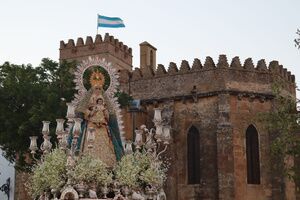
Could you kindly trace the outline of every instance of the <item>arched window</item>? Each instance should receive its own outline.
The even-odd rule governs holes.
[[[198,129],[196,127],[192,126],[189,130],[188,132],[187,139],[188,157],[187,155],[188,163],[188,183],[191,184],[199,184],[200,182],[200,138]]]
[[[247,183],[250,184],[260,184],[260,169],[259,150],[259,144],[258,133],[256,129],[253,125],[251,125],[247,128],[246,133],[246,147],[247,167]]]
[[[153,50],[150,50],[150,66],[153,67],[154,63],[154,59]]]

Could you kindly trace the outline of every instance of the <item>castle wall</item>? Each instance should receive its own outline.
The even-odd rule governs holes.
[[[233,129],[233,142],[234,164],[235,190],[236,188],[235,199],[243,199],[247,200],[258,199],[291,199],[289,200],[296,199],[295,194],[295,185],[289,180],[280,176],[276,171],[273,171],[272,166],[276,164],[270,158],[270,134],[265,129],[263,124],[258,119],[259,113],[263,113],[272,110],[272,103],[270,100],[264,101],[257,99],[243,98],[239,99],[235,97],[231,97],[230,107],[231,105],[230,119]],[[246,137],[246,130],[250,124],[254,125],[258,132],[259,138],[259,149],[261,180],[261,184],[257,185],[253,184],[247,184]]]
[[[178,195],[176,199],[217,199],[218,188],[217,185],[217,152],[216,133],[218,109],[217,111],[218,97],[209,97],[207,98],[199,99],[199,101],[195,102],[191,99],[185,102],[177,101],[174,104],[174,130],[173,134],[174,140],[173,144],[175,149],[176,159],[173,164],[176,166],[177,186]],[[200,174],[200,184],[194,184],[192,185],[188,184],[188,170],[187,165],[188,161],[187,140],[187,135],[191,126],[195,126],[199,131],[200,135],[200,167],[201,165]],[[171,167],[173,167],[172,163]]]
[[[230,107],[231,105],[230,119],[233,129],[233,144],[234,164],[234,168],[235,188],[236,190],[235,199],[243,199],[247,200],[254,199],[272,199],[272,188],[270,174],[269,144],[269,137],[268,132],[264,129],[263,125],[259,123],[257,119],[258,113],[267,112],[271,109],[271,101],[266,101],[262,102],[257,99],[250,100],[249,98],[243,98],[239,100],[235,97],[231,97]],[[261,184],[257,185],[253,184],[247,184],[247,171],[246,148],[246,131],[249,125],[254,125],[258,132],[259,138],[259,150],[261,178]]]
[[[271,62],[267,68],[264,60],[260,60],[255,67],[251,59],[247,59],[242,66],[239,59],[235,56],[229,66],[225,55],[221,55],[216,65],[210,57],[206,58],[204,65],[201,64],[200,60],[196,59],[191,67],[187,61],[183,61],[179,69],[175,63],[170,63],[168,71],[160,64],[155,72],[149,68],[140,69],[136,68],[132,73],[121,71],[122,89],[130,94],[136,99],[141,99],[149,113],[154,106],[160,106],[169,101],[174,101],[174,124],[173,141],[169,155],[173,160],[170,171],[170,176],[166,188],[167,194],[170,199],[246,199],[250,200],[263,199],[280,199],[282,195],[289,199],[294,199],[294,186],[285,182],[286,193],[282,191],[281,185],[274,180],[282,178],[271,172],[269,165],[269,135],[257,121],[257,112],[270,112],[273,98],[272,88],[275,83],[283,84],[283,94],[295,97],[295,77],[275,61]],[[247,171],[245,151],[245,132],[250,123],[256,126],[260,136],[261,184],[257,185],[247,184]],[[187,133],[192,124],[200,130],[201,146],[201,185],[188,185],[187,180]],[[173,185],[177,185],[176,190]]]
[[[25,184],[28,179],[29,175],[27,172],[16,171],[15,174],[15,180],[16,178],[15,187],[15,191],[14,200],[32,200],[32,199],[29,195],[27,191],[26,192]]]
[[[75,60],[79,62],[86,59],[91,56],[97,56],[105,59],[113,63],[116,68],[121,69],[125,69],[131,71],[132,67],[132,49],[125,45],[121,42],[108,34],[106,34],[103,40],[101,35],[97,35],[94,42],[92,37],[88,36],[84,42],[82,38],[78,38],[76,44],[72,38],[66,43],[63,41],[60,42],[60,46],[59,57],[60,62],[64,60],[70,61]]]
[[[187,99],[186,101],[172,101],[168,102],[143,104],[143,112],[137,114],[137,117],[143,117],[144,120],[137,120],[136,123],[137,127],[145,123],[148,127],[153,127],[152,119],[154,114],[153,109],[154,107],[161,106],[168,104],[172,106],[174,113],[172,125],[173,129],[172,140],[166,155],[171,164],[168,174],[168,179],[165,188],[168,198],[169,199],[217,199],[218,190],[217,183],[217,165],[216,138],[217,114],[217,106],[218,100],[217,95],[213,97],[203,98],[201,101],[195,102],[191,99]],[[202,157],[200,158],[201,166],[201,184],[188,185],[187,174],[187,134],[191,126],[196,126],[200,133],[200,148]],[[132,123],[125,123],[125,129]],[[126,114],[126,118],[132,116]]]
[[[272,84],[276,82],[281,82],[284,86],[284,91],[295,97],[295,77],[275,61],[271,62],[268,69],[263,59],[259,61],[256,67],[253,64],[251,59],[247,59],[242,67],[239,60],[236,56],[232,61],[230,65],[227,62],[226,56],[221,55],[216,66],[210,57],[207,57],[203,66],[200,61],[196,58],[191,68],[187,61],[183,61],[179,69],[175,63],[170,63],[168,71],[160,64],[155,72],[149,68],[140,70],[138,67],[130,74],[126,72],[122,71],[122,78],[128,82],[123,81],[123,90],[128,92],[136,98],[148,100],[158,99],[179,98],[185,95],[190,95],[194,92],[201,96],[214,95],[222,91],[227,91],[231,93],[245,93],[245,95],[259,96],[263,96],[266,98],[272,95]]]

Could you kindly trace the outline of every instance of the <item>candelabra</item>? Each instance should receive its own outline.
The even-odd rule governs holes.
[[[55,131],[58,142],[58,147],[67,154],[66,171],[67,180],[64,189],[61,193],[61,199],[69,192],[76,194],[79,192],[79,197],[84,198],[86,190],[89,186],[81,182],[75,182],[73,175],[74,169],[76,165],[79,138],[82,132],[82,118],[76,118],[75,111],[75,106],[71,103],[67,103],[68,108],[66,118],[68,119],[56,119],[56,129]],[[145,125],[141,125],[139,129],[135,131],[135,137],[134,142],[128,140],[125,144],[125,153],[129,154],[133,152],[133,146],[135,147],[135,151],[144,151],[153,158],[153,163],[155,167],[159,168],[160,157],[167,149],[171,139],[170,132],[171,132],[170,119],[173,111],[167,109],[155,108],[153,121],[155,127],[148,129]],[[142,199],[152,199],[158,195],[159,186],[155,185],[149,185],[145,188],[139,188],[146,193],[140,194],[128,187],[128,185],[124,185],[120,186],[117,180],[114,180],[113,184],[105,184],[101,186],[101,191],[103,198],[107,198],[108,191],[113,191],[115,198],[121,197],[127,200],[130,195],[135,196],[143,196]],[[42,129],[43,141],[39,148],[37,142],[38,136],[31,136],[30,139],[31,140],[29,148],[34,159],[39,162],[43,162],[44,155],[48,154],[51,150],[52,146],[49,135],[50,131],[49,129],[50,121],[43,121],[43,125]],[[86,138],[88,151],[91,155],[94,146],[96,129],[91,127],[86,129]],[[42,158],[40,161],[35,158],[35,156],[38,151],[42,152]],[[54,198],[58,192],[59,195],[59,190],[51,188],[51,192]],[[89,190],[89,195],[91,198],[91,192],[96,193],[97,189],[93,188]],[[66,129],[63,125],[66,124]]]
[[[51,148],[52,148],[52,144],[50,140],[51,138],[51,136],[49,136],[49,128],[50,122],[48,121],[43,121],[43,129],[42,127],[43,140],[42,144],[41,144],[39,149],[37,143],[38,136],[31,136],[30,139],[31,140],[29,149],[31,150],[31,153],[34,159],[37,160],[35,157],[35,153],[36,154],[38,150],[41,150],[43,154],[44,155],[50,152]]]
[[[162,109],[160,108],[155,108],[154,111],[154,116],[153,120],[154,124],[154,127],[150,129],[147,128],[146,125],[141,125],[139,130],[135,130],[135,139],[134,143],[130,142],[132,141],[127,141],[125,145],[125,153],[129,153],[133,152],[132,145],[133,144],[134,144],[136,150],[141,150],[142,148],[146,150],[148,154],[149,153],[152,153],[156,159],[158,159],[160,155],[166,151],[171,139],[170,133],[171,129],[171,127],[167,121],[162,119]],[[163,150],[160,149],[163,144],[164,146]]]
[[[77,150],[78,139],[80,135],[81,131],[81,127],[82,119],[80,118],[76,118],[75,111],[75,106],[71,103],[67,103],[68,108],[67,111],[67,121],[64,119],[56,119],[57,126],[56,127],[56,134],[58,142],[58,147],[66,152],[73,160]],[[44,155],[50,152],[53,145],[50,140],[51,136],[49,136],[50,131],[49,127],[50,123],[49,121],[43,121],[42,136],[43,134],[43,141],[39,149],[37,142],[38,136],[30,136],[30,146],[29,148],[34,159],[38,161],[35,156],[37,151],[41,151],[43,155]],[[89,143],[88,148],[92,150],[93,146],[95,137],[95,129],[89,128],[87,134],[87,139]],[[65,121],[68,127],[65,129],[64,125]]]

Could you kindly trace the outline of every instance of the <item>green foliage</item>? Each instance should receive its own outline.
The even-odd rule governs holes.
[[[297,28],[296,35],[297,33],[297,37],[298,38],[294,39],[295,45],[299,50],[300,48],[300,30],[298,29]]]
[[[18,161],[15,167],[24,167],[24,154],[28,152],[29,140],[29,136],[36,135],[40,135],[42,125],[41,120],[55,121],[56,118],[60,118],[64,116],[66,112],[65,102],[71,100],[74,93],[74,89],[73,77],[70,72],[75,67],[75,63],[65,63],[59,64],[45,57],[39,67],[34,68],[30,65],[15,65],[7,62],[0,66],[0,144],[5,153],[5,157],[13,163],[18,155]],[[51,126],[52,130],[55,125],[54,122]],[[53,131],[50,135],[54,136]]]
[[[116,179],[123,185],[127,185],[130,187],[136,187],[150,185],[162,186],[166,179],[166,175],[168,168],[162,161],[154,161],[154,159],[151,155],[144,152],[140,153],[141,152],[135,152],[137,153],[130,154],[123,156],[120,162],[116,166],[114,171]]]
[[[88,155],[83,155],[78,161],[75,167],[74,172],[74,177],[75,181],[79,182],[83,182],[88,184],[90,183],[94,183],[100,185],[104,184],[104,183],[108,184],[112,182],[112,174],[108,171],[107,166],[107,165],[100,160]]]
[[[64,151],[58,149],[54,149],[51,153],[47,154],[44,158],[44,162],[35,166],[32,171],[32,176],[30,176],[29,180],[26,184],[26,187],[33,198],[36,197],[41,194],[45,191],[52,189],[59,189],[65,184],[67,180],[66,173],[67,172],[66,167],[67,157]]]
[[[137,178],[139,173],[141,169],[136,160],[134,154],[131,154],[123,156],[121,160],[116,167],[115,172],[116,179],[123,185],[127,185],[131,187],[138,187],[138,180]]]
[[[155,162],[150,163],[150,165],[142,171],[141,171],[139,179],[146,185],[155,185],[162,186],[166,179],[167,168],[163,167],[164,166],[162,161],[158,161],[160,162],[154,163]]]
[[[123,108],[130,105],[130,103],[133,99],[132,96],[131,96],[128,94],[119,90],[115,93],[115,97],[119,98],[118,99],[119,105],[120,103],[121,108]]]
[[[270,137],[272,141],[270,147],[273,160],[277,161],[273,167],[280,169],[285,174],[296,182],[299,182],[300,178],[299,170],[299,166],[295,165],[296,166],[291,165],[288,161],[289,158],[300,159],[300,129],[299,122],[300,116],[297,111],[296,106],[298,102],[292,97],[286,95],[282,95],[282,89],[280,84],[274,84],[273,88],[273,92],[275,97],[273,101],[273,109],[268,113],[260,114],[259,120],[265,124],[265,128],[271,133]]]

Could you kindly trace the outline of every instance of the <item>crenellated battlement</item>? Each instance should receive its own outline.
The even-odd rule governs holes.
[[[205,61],[203,66],[201,62],[198,58],[195,58],[191,66],[188,61],[184,60],[183,59],[179,67],[178,67],[176,63],[172,62],[171,61],[167,69],[162,64],[158,64],[156,71],[146,69],[135,68],[132,74],[132,81],[143,79],[180,74],[187,73],[193,73],[196,71],[202,71],[224,69],[233,70],[237,70],[241,72],[266,73],[280,76],[282,79],[291,83],[295,83],[295,76],[289,71],[281,65],[280,65],[278,61],[271,61],[267,67],[266,63],[264,59],[259,60],[256,65],[254,65],[252,59],[248,58],[245,60],[243,66],[240,61],[241,60],[237,56],[233,58],[230,64],[228,63],[226,55],[220,55],[216,65],[212,58],[208,56]]]
[[[68,42],[60,41],[60,60],[75,60],[80,61],[90,56],[96,55],[101,57],[108,58],[110,55],[110,60],[113,60],[114,64],[118,66],[120,69],[124,68],[131,71],[132,63],[132,48],[130,48],[122,42],[106,33],[103,39],[100,34],[96,35],[95,40],[90,36],[87,36],[85,40],[81,37],[77,38],[76,43],[73,39],[69,39]]]
[[[132,72],[132,49],[125,45],[122,42],[106,33],[103,39],[100,34],[93,39],[90,35],[85,39],[79,38],[75,41],[71,38],[67,43],[60,41],[60,60],[75,60],[80,61],[86,59],[90,56],[95,56],[106,59],[122,72],[120,80],[123,90],[128,92],[138,99],[168,98],[176,96],[181,96],[190,95],[192,89],[195,87],[198,93],[212,93],[220,91],[230,91],[252,93],[259,93],[268,95],[272,94],[272,87],[273,83],[278,82],[282,83],[287,92],[295,96],[295,76],[276,61],[271,61],[268,65],[263,58],[254,64],[252,58],[248,58],[241,62],[240,57],[235,57],[230,60],[228,60],[226,55],[220,55],[217,61],[208,56],[202,61],[197,58],[191,63],[184,59],[179,65],[171,61],[168,67],[158,64],[155,68],[156,54],[156,48],[147,42],[140,43],[140,54],[141,63],[140,68],[135,68]]]
[[[104,41],[102,38],[100,34],[96,35],[95,41],[92,40],[94,39],[90,36],[87,36],[85,42],[84,41],[82,37],[77,38],[76,46],[73,39],[69,39],[67,43],[63,42],[65,41],[60,41],[60,50],[63,50],[69,48],[79,48],[83,46],[89,46],[92,48],[93,48],[97,45],[108,43],[112,45],[119,50],[123,51],[124,53],[132,56],[132,48],[130,48],[126,45],[122,44],[124,43],[120,41],[107,33],[106,32],[104,39]]]
[[[259,60],[255,66],[252,59],[248,58],[241,64],[239,57],[234,57],[229,63],[226,56],[221,54],[216,62],[210,57],[206,57],[203,65],[197,57],[191,64],[184,59],[179,66],[172,61],[167,68],[159,63],[155,71],[150,68],[136,68],[130,73],[124,73],[128,77],[121,76],[128,82],[132,95],[136,98],[142,99],[165,98],[175,96],[189,95],[194,86],[196,87],[198,92],[203,93],[221,91],[236,91],[254,93],[259,93],[268,95],[272,94],[272,83],[277,82],[283,83],[284,89],[294,96],[295,94],[295,76],[293,75],[277,61],[271,61],[267,67],[267,65],[264,59]]]

